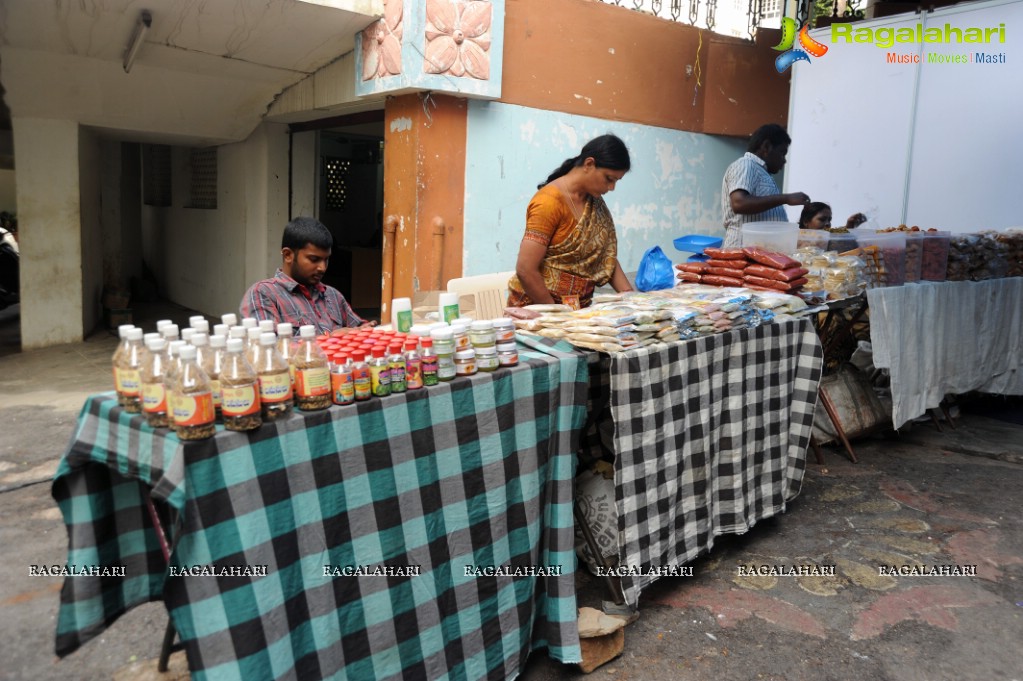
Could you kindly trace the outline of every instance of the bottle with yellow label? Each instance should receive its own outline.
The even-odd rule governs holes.
[[[221,408],[225,429],[235,431],[246,431],[256,429],[262,425],[261,405],[258,375],[245,356],[243,339],[238,338],[228,340],[220,371],[221,401]]]
[[[128,346],[127,336],[127,332],[135,327],[131,324],[123,324],[118,327],[119,342],[112,357],[111,362],[113,369],[115,390],[117,390],[119,385],[119,380],[118,376],[119,366],[121,359],[124,355]],[[119,403],[120,405],[120,395],[118,395]]]
[[[273,421],[291,414],[293,398],[289,365],[280,355],[276,348],[277,339],[274,333],[263,333],[260,338],[260,349],[258,355],[258,363],[255,367],[259,378],[260,388],[261,412],[264,421]]]
[[[142,403],[140,373],[146,352],[142,342],[143,332],[141,328],[134,328],[126,331],[126,338],[127,344],[115,367],[116,389],[119,404],[129,413],[142,413]]]
[[[147,342],[148,355],[140,375],[143,413],[150,427],[168,427],[169,423],[168,406],[168,398],[164,380],[168,358],[165,339],[159,336]]]
[[[311,325],[302,325],[299,330],[299,342],[290,362],[295,371],[295,406],[304,411],[313,411],[327,408],[332,404],[330,370],[329,363],[325,355],[316,342],[316,328]]]
[[[196,361],[196,347],[186,344],[177,351],[181,360],[180,368],[172,389],[173,402],[171,407],[177,435],[182,440],[197,440],[212,437],[215,433],[215,414],[211,389],[207,375]]]

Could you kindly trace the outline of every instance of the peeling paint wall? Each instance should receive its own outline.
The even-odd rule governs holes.
[[[623,139],[630,151],[632,169],[605,199],[615,220],[619,244],[619,259],[626,273],[635,271],[646,249],[658,244],[677,263],[690,255],[674,249],[672,240],[688,233],[723,235],[720,189],[725,167],[744,152],[745,141],[641,125],[622,123],[497,103],[472,101],[469,106],[467,140],[464,254],[463,274],[467,276],[513,269],[523,234],[527,204],[538,186],[564,159],[576,155],[587,140],[610,131]]]
[[[23,350],[82,341],[82,263],[79,185],[78,139],[79,127],[75,121],[24,118],[14,117],[13,122],[14,144],[18,162],[17,195],[21,260],[21,329]]]

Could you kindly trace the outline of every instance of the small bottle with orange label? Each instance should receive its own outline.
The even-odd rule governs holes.
[[[126,331],[126,346],[115,367],[115,375],[118,404],[130,413],[141,413],[142,407],[140,372],[146,353],[145,348],[142,342],[143,334],[142,329],[134,328]]]
[[[178,354],[181,360],[181,365],[173,389],[172,411],[178,437],[182,440],[197,440],[212,437],[215,433],[215,414],[212,393],[208,377],[196,361],[196,347],[189,345],[179,348]]]
[[[273,421],[291,414],[293,398],[289,365],[280,355],[276,348],[277,338],[274,333],[263,333],[260,338],[260,349],[256,368],[259,378],[262,415],[264,421]]]
[[[227,340],[227,349],[222,362],[220,373],[221,407],[225,429],[235,431],[246,431],[256,429],[262,425],[261,406],[258,377],[255,370],[248,361],[244,352],[244,340],[236,338]]]

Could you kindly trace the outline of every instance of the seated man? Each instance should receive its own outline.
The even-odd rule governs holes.
[[[285,226],[282,241],[282,267],[277,270],[273,278],[259,281],[248,290],[241,301],[240,310],[242,317],[250,317],[291,323],[296,335],[301,325],[314,325],[319,334],[330,333],[336,329],[375,325],[357,316],[340,291],[320,283],[327,268],[333,241],[329,230],[316,219],[309,217],[297,217]]]

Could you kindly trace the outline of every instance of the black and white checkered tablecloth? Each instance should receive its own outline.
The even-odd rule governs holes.
[[[591,370],[592,381],[609,374],[611,410],[614,423],[615,474],[621,568],[640,571],[643,575],[622,577],[627,602],[636,604],[642,589],[657,579],[650,571],[685,564],[711,549],[717,535],[747,532],[756,522],[784,511],[787,502],[799,494],[822,367],[822,350],[810,320],[802,318],[709,336],[654,349],[644,348],[610,356],[610,374]]]

